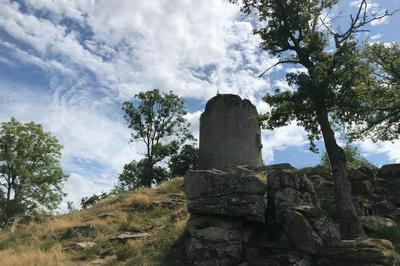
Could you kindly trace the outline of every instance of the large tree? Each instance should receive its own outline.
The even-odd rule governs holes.
[[[379,43],[371,45],[367,45],[364,50],[363,55],[364,59],[375,70],[372,74],[373,79],[368,86],[358,88],[358,95],[364,99],[363,109],[359,111],[359,115],[356,120],[350,117],[348,123],[349,127],[348,134],[351,139],[360,139],[368,137],[375,141],[380,140],[387,140],[392,141],[398,139],[400,135],[400,46],[397,44],[388,44]]]
[[[59,204],[65,194],[62,191],[62,184],[68,177],[63,171],[60,163],[62,147],[54,136],[44,131],[41,125],[32,122],[23,124],[19,122],[13,117],[11,121],[1,123],[0,132],[0,202],[3,213],[3,223],[11,217],[29,212],[35,212],[39,207],[49,210],[54,210]]]
[[[356,88],[369,84],[372,68],[362,60],[356,34],[364,30],[364,26],[383,17],[391,15],[387,12],[379,15],[368,15],[367,0],[361,1],[357,12],[351,16],[346,29],[343,24],[335,30],[333,21],[338,18],[332,16],[333,9],[339,0],[243,0],[242,10],[248,15],[256,15],[261,22],[255,31],[261,38],[261,48],[280,58],[277,64],[291,64],[301,66],[304,70],[288,73],[286,79],[293,90],[280,92],[278,89],[275,94],[265,96],[264,100],[271,106],[271,110],[262,116],[265,128],[273,129],[287,125],[293,121],[304,127],[308,134],[312,150],[316,150],[314,141],[323,138],[335,181],[335,197],[338,216],[342,236],[348,239],[363,236],[363,230],[355,209],[351,194],[351,185],[348,176],[345,151],[338,145],[334,131],[335,127],[344,127],[344,123],[348,122],[350,117],[356,117],[363,103],[357,96]]]
[[[138,169],[144,171],[139,175],[128,177],[135,183],[134,187],[143,186],[149,186],[160,181],[159,168],[155,169],[156,164],[176,153],[181,145],[189,139],[193,138],[188,129],[189,125],[184,116],[186,113],[183,99],[177,96],[171,92],[167,93],[162,93],[157,89],[146,91],[135,95],[135,102],[128,101],[123,103],[123,110],[125,113],[125,118],[128,123],[129,128],[132,129],[132,137],[131,141],[140,141],[145,144],[146,149],[145,158],[137,163],[135,162],[125,166],[124,173],[137,173]],[[122,175],[123,178],[126,179],[126,175]]]

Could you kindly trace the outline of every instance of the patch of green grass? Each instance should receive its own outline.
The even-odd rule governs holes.
[[[5,238],[5,239],[0,241],[0,250],[11,249],[9,248],[14,248],[20,245],[25,245],[30,243],[32,239],[31,238],[29,235],[24,235],[13,233],[14,234],[10,234],[9,237]]]
[[[133,257],[135,255],[135,251],[132,248],[132,247],[126,245],[122,245],[122,246],[117,247],[115,254],[117,257],[118,261],[125,261],[129,258]]]
[[[51,248],[57,243],[54,239],[45,239],[44,241],[40,243],[40,250],[44,251],[48,251],[52,249]]]

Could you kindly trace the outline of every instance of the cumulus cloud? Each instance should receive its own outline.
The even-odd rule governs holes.
[[[0,67],[9,67],[21,72],[38,68],[47,86],[38,88],[22,80],[13,85],[5,76],[0,84],[0,118],[3,122],[13,116],[22,121],[35,121],[44,125],[45,129],[53,133],[64,146],[63,165],[72,176],[65,186],[66,192],[70,193],[68,200],[78,201],[82,197],[111,188],[124,164],[143,155],[143,146],[138,143],[128,144],[130,133],[123,120],[120,108],[122,102],[129,99],[139,91],[156,88],[166,91],[170,90],[182,97],[194,99],[202,104],[217,93],[235,93],[252,101],[260,112],[269,111],[269,106],[260,100],[260,96],[271,91],[272,85],[288,89],[283,81],[271,82],[269,73],[260,79],[257,75],[278,61],[258,48],[260,40],[252,34],[252,21],[240,15],[238,6],[233,5],[224,0],[161,0],[153,1],[131,0],[100,1],[62,0],[36,0],[16,1],[0,0],[0,52],[6,56],[0,59]],[[291,146],[302,147],[306,141],[305,133],[294,124],[271,132],[263,132],[264,160],[270,163],[273,159],[273,150],[281,150]],[[186,116],[191,125],[191,132],[198,137],[200,110],[192,110]]]
[[[367,1],[367,11],[369,14],[379,16],[385,13],[386,10],[381,8],[379,3],[370,1]],[[387,16],[380,19],[372,21],[371,24],[372,25],[374,26],[382,24],[387,24],[389,21],[389,17]],[[362,1],[363,0],[354,0],[350,2],[350,6],[358,8],[360,5]]]
[[[273,162],[274,158],[274,151],[279,150],[283,150],[289,147],[305,147],[308,143],[307,135],[303,128],[298,126],[294,123],[292,123],[285,127],[278,128],[272,131],[262,131],[262,138],[263,148],[262,152],[264,163],[267,164]]]

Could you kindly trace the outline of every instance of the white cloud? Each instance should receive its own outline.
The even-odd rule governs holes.
[[[289,125],[284,127],[278,128],[272,131],[262,131],[262,139],[263,147],[262,151],[263,159],[265,164],[271,163],[274,159],[274,151],[279,150],[283,150],[289,147],[302,147],[308,144],[308,141],[306,133],[303,128],[298,126],[294,122]]]
[[[387,155],[391,163],[400,163],[400,141],[390,142],[376,142],[376,143],[369,140],[366,140],[359,143],[361,148],[364,153],[369,154],[383,153]]]

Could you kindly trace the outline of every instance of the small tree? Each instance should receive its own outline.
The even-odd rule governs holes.
[[[363,167],[374,168],[376,167],[372,164],[362,155],[357,147],[349,145],[346,145],[343,149],[346,155],[346,160],[348,169],[349,168],[356,168]],[[328,155],[326,151],[325,151],[321,157],[321,160],[320,165],[325,168],[327,169],[331,169],[331,167]]]
[[[8,219],[14,216],[28,212],[34,212],[39,206],[48,210],[54,210],[59,204],[65,194],[62,191],[62,184],[68,177],[62,170],[60,162],[62,146],[58,143],[57,139],[48,133],[43,131],[42,126],[33,122],[22,124],[12,117],[11,121],[2,123],[0,129],[0,183],[1,191],[0,196],[2,200],[3,219]]]
[[[371,22],[382,18],[391,14],[387,11],[380,15],[367,13],[367,0],[361,0],[357,13],[350,18],[347,28],[343,26],[336,28],[328,20],[332,17],[325,15],[330,13],[339,0],[293,0],[289,1],[277,0],[244,0],[242,10],[247,14],[256,15],[261,22],[255,31],[261,38],[261,48],[278,57],[279,61],[274,66],[281,64],[293,64],[301,66],[306,70],[287,74],[286,79],[293,90],[282,92],[278,90],[274,95],[268,95],[263,98],[271,107],[271,111],[265,114],[261,118],[264,122],[264,127],[270,130],[290,124],[293,120],[307,131],[312,150],[317,150],[314,141],[323,138],[335,181],[335,198],[340,228],[344,238],[352,239],[363,235],[363,230],[355,209],[351,193],[351,185],[348,179],[346,156],[344,150],[338,145],[334,130],[335,126],[343,128],[349,120],[358,118],[358,113],[363,107],[363,99],[358,97],[356,88],[368,85],[372,70],[362,59],[356,36],[358,32],[363,31],[363,27]]]
[[[160,182],[161,177],[155,170],[155,165],[174,154],[178,151],[179,147],[184,144],[186,140],[193,138],[188,130],[189,124],[184,117],[186,113],[183,100],[171,92],[167,93],[162,93],[157,89],[140,93],[135,96],[136,102],[132,102],[128,101],[123,103],[123,109],[128,126],[133,131],[131,141],[142,141],[146,147],[145,159],[138,163],[134,162],[127,166],[125,172],[129,172],[136,173],[136,176],[130,176],[128,179],[135,183],[131,187],[146,186],[150,187],[155,182]],[[127,180],[125,175],[121,175],[120,178]],[[144,172],[137,174],[139,169]]]
[[[119,177],[119,181],[116,187],[116,189],[124,191],[135,190],[139,188],[147,185],[147,178],[145,174],[146,172],[146,167],[148,164],[145,158],[137,162],[135,161],[130,162],[130,163],[125,165],[122,172]],[[168,179],[170,175],[166,169],[162,167],[158,166],[154,166],[152,170],[153,176],[153,180],[157,183],[161,182]]]
[[[197,148],[193,146],[188,144],[183,146],[179,153],[171,157],[169,164],[169,168],[171,173],[171,176],[183,176],[190,169],[198,169],[199,152],[198,148]]]

